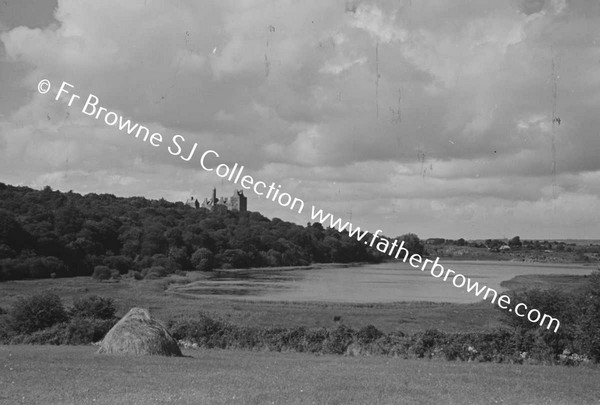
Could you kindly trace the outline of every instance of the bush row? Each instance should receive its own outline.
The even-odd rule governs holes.
[[[304,352],[323,354],[364,355],[379,355],[409,358],[420,358],[488,362],[567,364],[589,363],[597,360],[585,353],[574,353],[566,346],[556,346],[540,337],[536,331],[504,328],[499,328],[488,332],[448,333],[433,329],[409,335],[400,332],[384,333],[371,325],[355,330],[344,325],[340,325],[335,328],[274,328],[242,327],[203,315],[194,319],[181,319],[169,322],[168,326],[172,335],[184,345],[191,347],[253,350],[257,351]]]
[[[72,319],[67,322],[62,322],[47,328],[30,333],[10,334],[5,336],[2,343],[7,344],[41,344],[64,345],[87,345],[101,340],[104,336],[116,322],[116,320],[106,320],[86,317],[84,318],[78,317]]]

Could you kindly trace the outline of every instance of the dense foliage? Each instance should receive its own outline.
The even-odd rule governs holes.
[[[159,277],[182,270],[196,270],[209,271],[215,268],[237,268],[304,265],[316,262],[375,262],[383,255],[346,234],[330,228],[325,229],[318,223],[301,226],[275,218],[271,220],[256,212],[209,211],[163,200],[150,200],[141,197],[121,198],[106,194],[88,194],[84,196],[71,192],[63,193],[47,187],[40,191],[25,187],[16,187],[0,183],[0,280],[91,275],[99,279],[116,278],[131,271],[135,277]]]
[[[40,294],[29,297],[20,297],[9,313],[12,325],[12,329],[19,333],[30,333],[50,327],[58,323],[66,321],[68,318],[67,313],[59,297],[55,294],[49,292],[45,292]]]
[[[63,302],[56,294],[46,291],[27,297],[20,297],[6,314],[0,314],[0,343],[21,344],[88,344],[100,340],[118,320],[114,317],[115,309],[113,300],[93,295],[76,298],[72,308],[65,308]]]
[[[109,298],[106,298],[95,295],[91,295],[89,296],[76,298],[73,303],[70,313],[71,317],[106,319],[110,319],[114,318],[116,310],[113,300]]]
[[[596,362],[600,362],[600,271],[595,271],[592,275],[587,277],[589,282],[586,288],[575,293],[567,293],[557,289],[542,290],[538,289],[530,289],[510,292],[512,302],[524,302],[530,308],[535,308],[542,313],[549,314],[561,322],[560,328],[556,333],[529,321],[510,312],[502,311],[505,323],[513,329],[517,340],[522,345],[528,346],[532,349],[527,351],[540,357],[551,355],[558,356],[564,352],[584,354]]]

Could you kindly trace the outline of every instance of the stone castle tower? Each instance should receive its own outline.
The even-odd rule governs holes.
[[[222,209],[244,212],[247,211],[247,197],[244,195],[243,190],[235,190],[233,195],[229,198],[225,197],[217,198],[216,188],[213,188],[212,197],[203,199],[205,200],[201,204],[199,200],[192,197],[186,202],[186,204],[196,208],[203,207],[211,210]]]

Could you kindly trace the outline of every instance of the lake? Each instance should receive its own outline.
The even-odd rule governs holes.
[[[428,271],[422,272],[401,261],[374,265],[351,267],[328,267],[320,269],[274,270],[254,270],[217,272],[208,280],[197,281],[186,285],[174,286],[173,291],[185,294],[221,296],[227,298],[238,298],[277,301],[380,303],[403,301],[424,301],[466,303],[482,300],[471,293],[466,292],[466,287],[458,288],[453,286],[449,277],[447,282],[432,276]],[[504,289],[499,284],[518,275],[549,274],[562,274],[581,275],[590,274],[595,267],[570,264],[545,264],[514,262],[486,261],[449,261],[440,260],[440,264],[480,283],[495,289],[499,292]]]

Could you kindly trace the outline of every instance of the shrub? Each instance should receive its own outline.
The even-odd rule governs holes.
[[[188,340],[201,345],[206,345],[211,339],[213,335],[223,329],[224,325],[222,322],[214,320],[206,315],[201,313],[197,319],[182,319],[170,322],[168,330],[176,340]]]
[[[136,280],[142,280],[143,278],[142,274],[139,271],[131,270],[127,272],[127,277],[133,278]]]
[[[469,355],[471,359],[477,358],[480,361],[484,361],[503,362],[509,359],[517,358],[521,352],[529,350],[521,348],[522,344],[529,345],[525,342],[519,342],[518,337],[514,332],[507,329],[502,329],[498,328],[485,333],[471,333],[465,335],[465,343],[471,345],[476,352],[470,351]]]
[[[96,295],[90,295],[90,296],[75,298],[71,311],[71,315],[75,317],[85,317],[101,319],[112,319],[116,311],[113,299],[101,297]]]
[[[463,345],[455,341],[451,341],[447,343],[449,344],[444,345],[442,350],[444,355],[445,360],[458,360],[456,359],[465,360],[466,358],[465,353],[465,349]]]
[[[596,362],[600,362],[600,271],[595,271],[589,278],[589,285],[588,289],[581,298],[578,306],[583,309],[579,323],[577,339],[580,346],[583,351],[589,353],[590,357]]]
[[[57,295],[50,292],[45,292],[25,298],[19,298],[10,311],[11,324],[16,332],[20,333],[29,333],[47,328],[58,323],[66,321],[68,317],[62,302]]]
[[[93,343],[101,340],[116,323],[117,319],[113,318],[109,319],[103,319],[88,317],[75,317],[67,324],[62,326],[64,330],[62,334],[64,340],[62,344],[80,345]]]
[[[579,314],[580,310],[575,303],[573,296],[558,289],[540,290],[542,289],[529,289],[527,290],[512,291],[508,293],[511,297],[511,302],[520,302],[525,304],[531,309],[535,308],[543,314],[547,314],[560,320],[562,329],[574,323]],[[540,329],[539,325],[531,322],[525,317],[519,317],[513,312],[497,309],[502,311],[504,323],[514,328],[529,329]]]
[[[436,353],[436,349],[439,349],[440,345],[445,341],[446,335],[442,332],[436,329],[428,329],[423,333],[419,333],[415,334],[412,338],[414,342],[412,346],[412,350],[417,357],[432,357]]]
[[[149,268],[145,268],[141,273],[144,279],[154,279],[163,277],[167,275],[167,273],[164,267],[160,266],[154,266]]]
[[[316,353],[322,353],[324,344],[327,339],[329,335],[329,331],[324,328],[320,328],[316,329],[312,328],[307,330],[304,338],[304,346],[307,352]]]
[[[106,266],[102,266],[100,265],[94,267],[94,271],[92,275],[92,278],[98,280],[107,280],[111,278],[112,274],[111,269]]]
[[[116,322],[116,319],[104,320],[100,319],[76,317],[67,322],[58,323],[47,328],[30,333],[26,333],[10,336],[4,339],[7,343],[14,344],[40,344],[63,345],[78,345],[89,344],[101,340],[104,336]]]
[[[363,344],[367,344],[372,342],[380,338],[384,334],[378,330],[374,325],[369,325],[362,328],[358,331],[357,336],[359,343]]]
[[[9,343],[10,338],[15,334],[11,322],[10,324],[10,320],[9,316],[5,315],[0,315],[0,344],[5,344]]]
[[[344,325],[341,325],[336,328],[330,331],[328,337],[323,346],[326,353],[340,354],[344,354],[349,346],[353,341],[353,337],[354,333],[352,329],[349,328]]]
[[[273,331],[270,336],[269,347],[274,348],[279,351],[286,351],[291,350],[299,352],[303,352],[306,351],[305,343],[306,341],[307,329],[304,327],[295,327],[297,328],[289,329],[279,328]]]
[[[68,343],[68,340],[65,335],[65,323],[59,323],[47,328],[29,333],[25,333],[14,336],[10,339],[10,344],[42,344],[59,345]]]
[[[528,352],[529,357],[538,360],[558,360],[565,350],[571,352],[585,354],[596,361],[600,361],[600,272],[596,272],[589,277],[589,283],[586,289],[581,292],[568,294],[556,289],[544,290],[537,289],[514,291],[510,293],[515,302],[520,301],[527,304],[529,308],[533,308],[560,320],[560,328],[555,332],[544,327],[530,322],[525,318],[521,318],[503,310],[504,322],[514,328],[515,337],[519,350]]]

